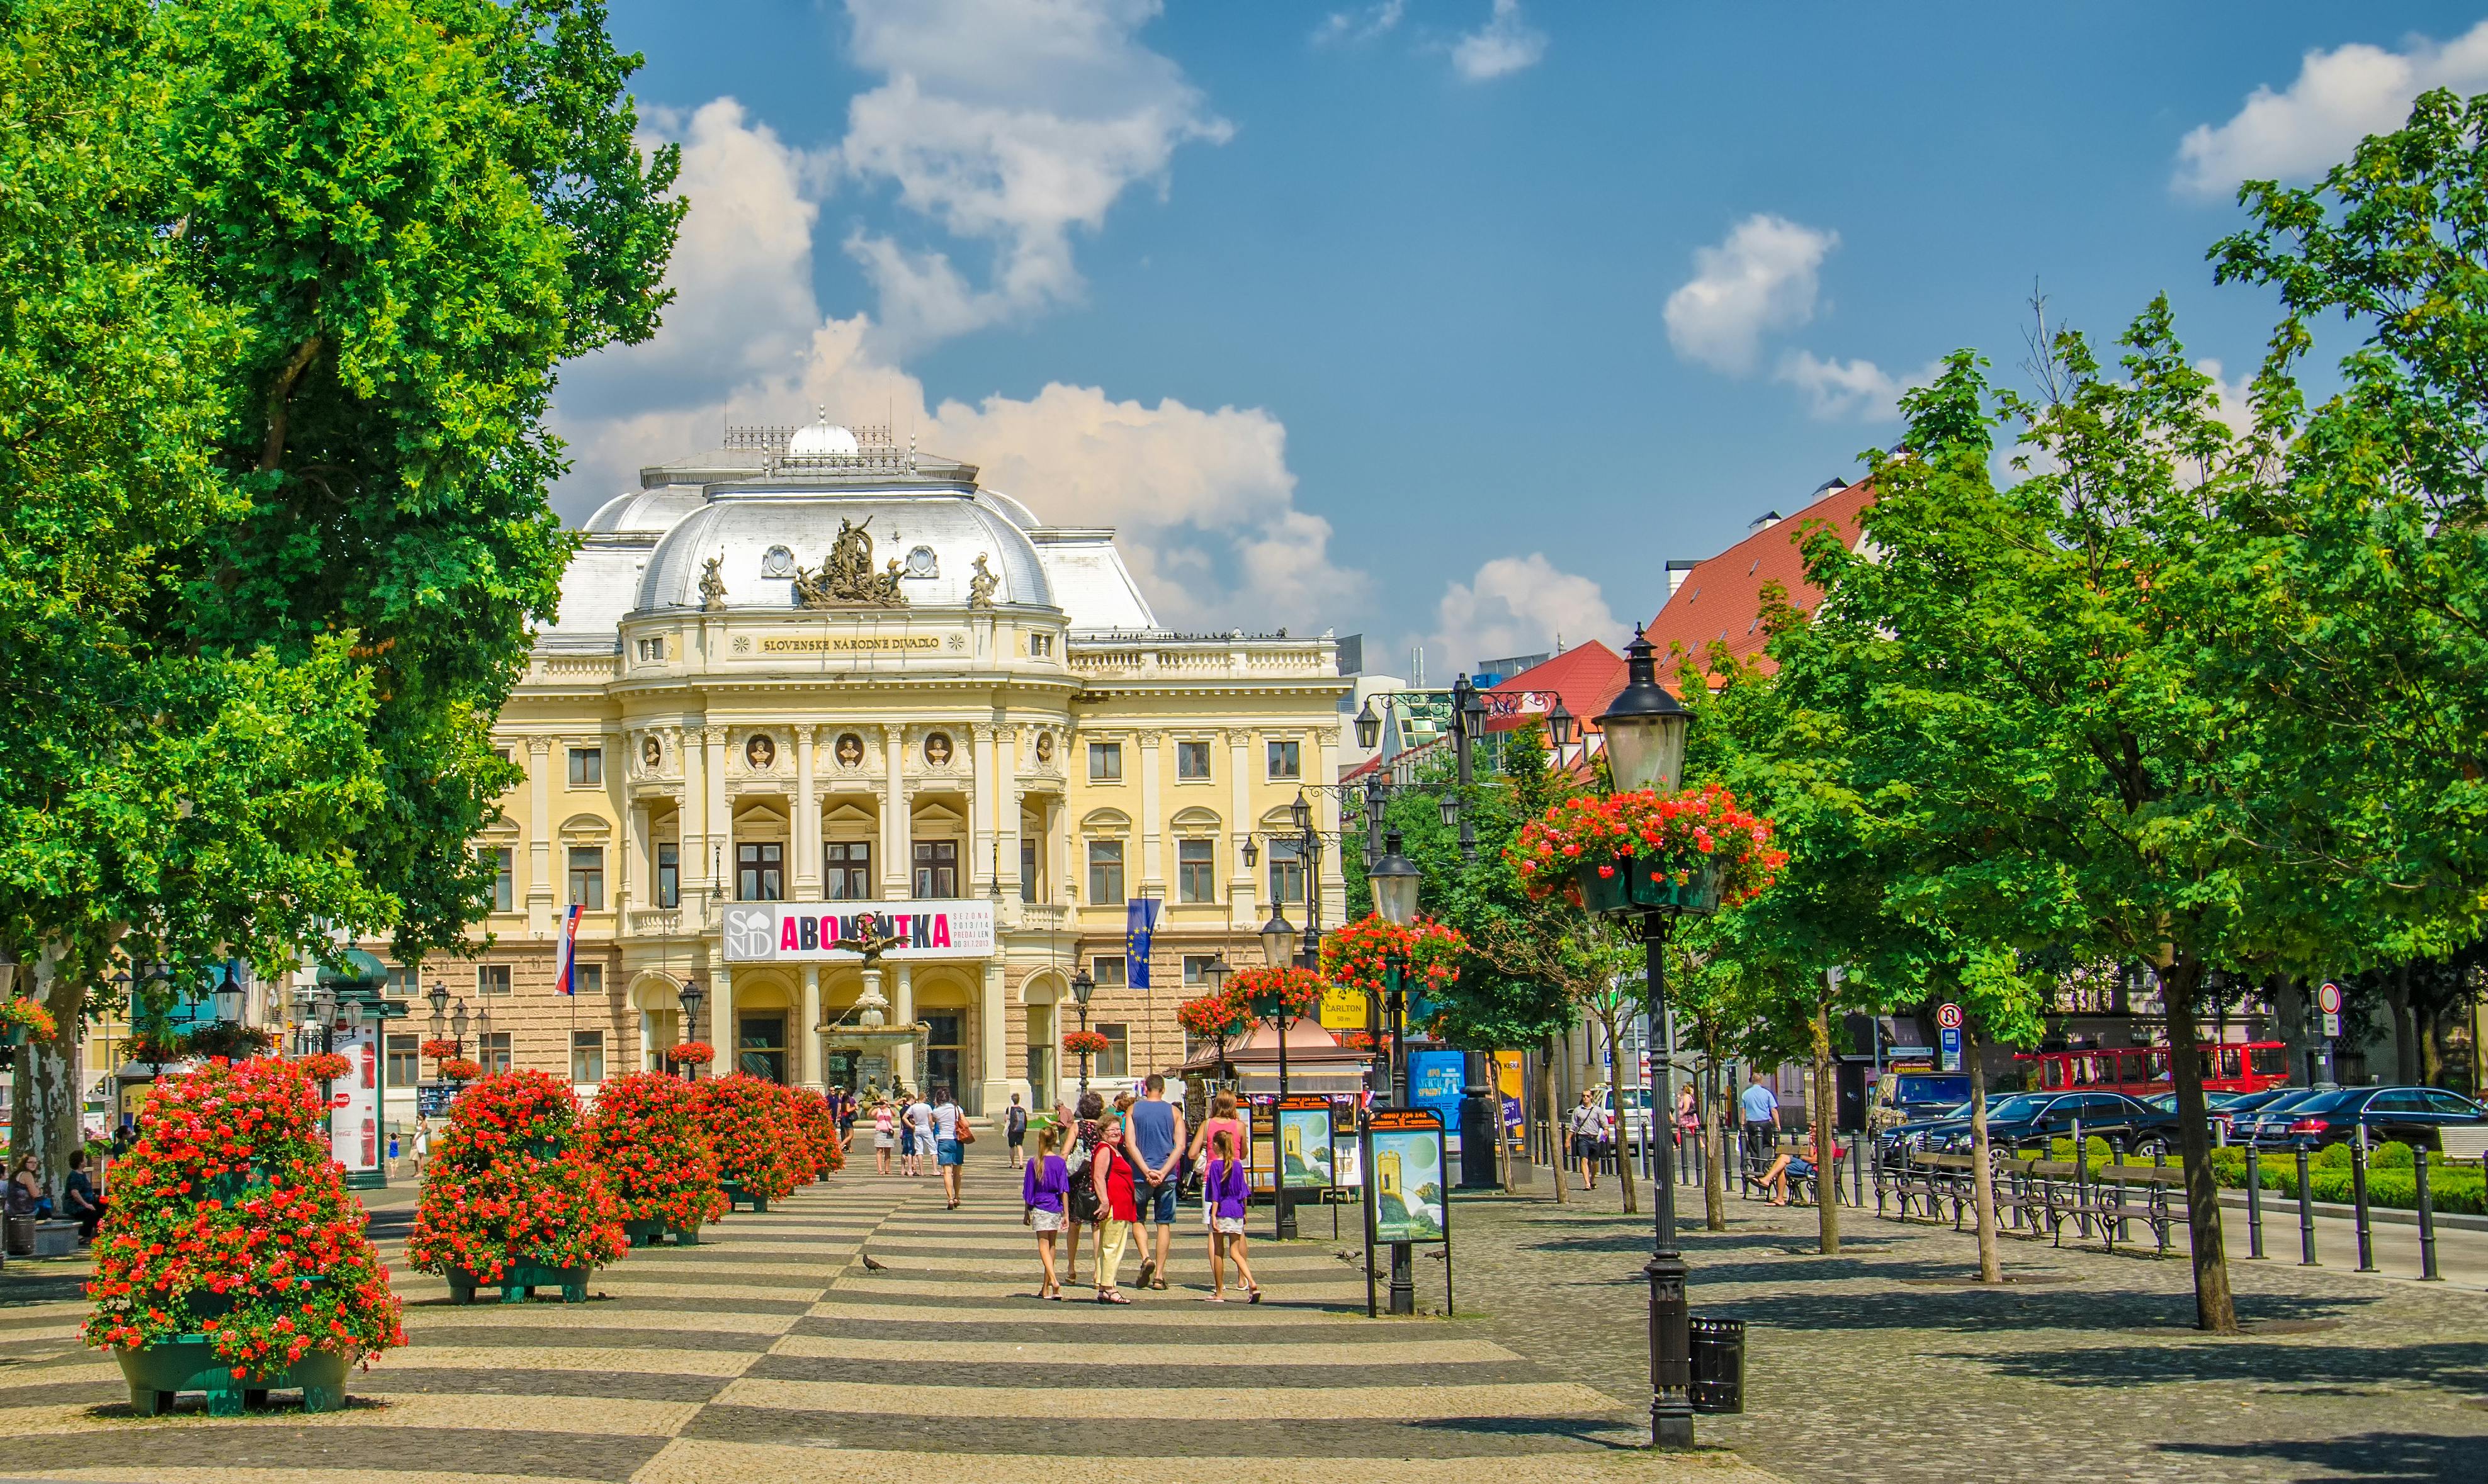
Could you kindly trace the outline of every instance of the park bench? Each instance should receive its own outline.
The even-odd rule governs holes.
[[[2085,1163],[2058,1165],[2073,1178],[2055,1188],[2055,1208],[2051,1218],[2056,1245],[2061,1246],[2063,1225],[2071,1219],[2079,1237],[2090,1236],[2094,1229],[2111,1254],[2134,1221],[2143,1222],[2151,1229],[2159,1254],[2165,1255],[2175,1218],[2170,1208],[2169,1191],[2184,1185],[2182,1166],[2114,1162],[2094,1166]]]
[[[2448,1126],[2439,1129],[2440,1149],[2449,1162],[2467,1160],[2488,1162],[2488,1125]]]

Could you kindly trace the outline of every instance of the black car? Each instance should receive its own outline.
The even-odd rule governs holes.
[[[2291,1110],[2299,1106],[2340,1090],[2337,1084],[2328,1082],[2311,1087],[2292,1087],[2278,1090],[2280,1095],[2266,1102],[2253,1110],[2236,1115],[2232,1120],[2230,1141],[2239,1144],[2258,1144],[2270,1148],[2276,1142],[2286,1145],[2285,1131]]]
[[[1908,1150],[1924,1142],[1925,1137],[1931,1131],[1949,1128],[1968,1116],[1968,1104],[1963,1103],[1942,1110],[1936,1115],[1885,1128],[1874,1135],[1874,1148],[1878,1163],[1895,1168],[1905,1162]]]
[[[2319,1147],[2348,1141],[2363,1124],[2370,1146],[2384,1142],[2410,1142],[2433,1149],[2441,1147],[2440,1130],[2447,1126],[2474,1126],[2488,1122],[2488,1109],[2459,1095],[2441,1089],[2412,1086],[2333,1089],[2289,1105],[2279,1116],[2258,1122],[2252,1142],[2259,1148]]]
[[[2122,1094],[2101,1092],[2069,1092],[2050,1094],[2017,1094],[1991,1106],[1987,1120],[1991,1147],[2010,1148],[2071,1135],[2078,1122],[2085,1138],[2096,1136],[2123,1143],[2128,1152],[2147,1157],[2156,1152],[2175,1153],[2178,1148],[2177,1118]],[[1928,1132],[1927,1147],[1962,1154],[1971,1148],[1971,1130],[1965,1115]]]

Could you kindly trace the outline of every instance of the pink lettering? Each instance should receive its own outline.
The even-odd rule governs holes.
[[[779,947],[780,952],[795,952],[800,950],[797,922],[792,918],[781,919],[781,939]]]

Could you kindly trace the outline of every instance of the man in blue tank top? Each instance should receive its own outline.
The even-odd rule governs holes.
[[[1130,1111],[1135,1184],[1141,1221],[1153,1227],[1154,1252],[1145,1237],[1139,1283],[1144,1288],[1165,1289],[1173,1244],[1180,1153],[1184,1146],[1184,1125],[1181,1111],[1166,1101],[1164,1076],[1152,1073],[1144,1082],[1144,1097]]]

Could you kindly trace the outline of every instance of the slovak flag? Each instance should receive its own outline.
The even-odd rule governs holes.
[[[584,909],[578,904],[567,908],[557,950],[556,993],[566,995],[575,994],[576,938]]]

